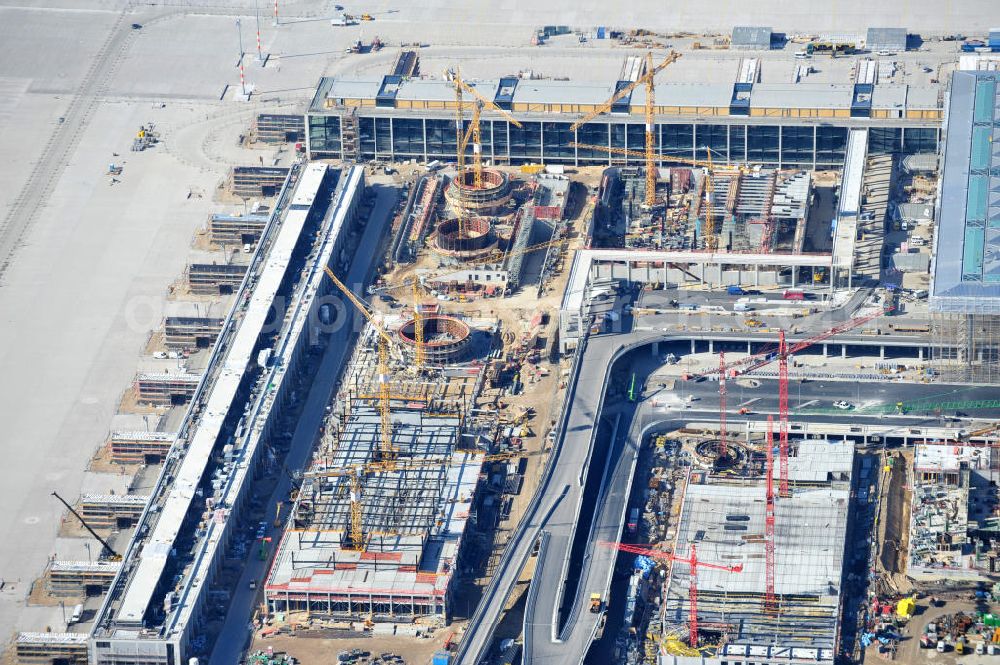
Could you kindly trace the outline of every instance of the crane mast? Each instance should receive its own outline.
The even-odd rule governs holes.
[[[720,350],[719,357],[719,392],[720,410],[718,454],[718,459],[723,460],[727,455],[727,401],[726,368],[725,353]]]
[[[705,562],[697,559],[696,545],[691,543],[689,557],[682,557],[673,553],[619,542],[599,541],[600,545],[613,548],[617,550],[649,557],[688,565],[690,570],[689,595],[689,646],[696,648],[699,640],[698,635],[699,627],[697,605],[697,571],[698,567],[735,573],[742,572],[744,566],[740,564],[730,566]]]
[[[774,484],[773,480],[774,472],[774,464],[773,453],[774,443],[773,418],[769,415],[766,437],[766,504],[765,527],[765,596],[764,611],[769,612],[777,612],[777,606],[775,592],[775,527]]]
[[[645,86],[646,99],[644,108],[645,122],[645,150],[642,154],[645,160],[646,170],[646,189],[644,203],[647,207],[655,206],[655,194],[656,180],[655,161],[657,157],[655,150],[654,114],[655,109],[654,90],[654,76],[679,58],[679,53],[671,51],[662,62],[654,66],[651,52],[647,52],[645,72],[634,81],[618,90],[613,96],[570,126],[570,131],[575,132],[583,125],[600,115],[611,111],[614,104],[628,95],[639,86]]]
[[[789,432],[788,393],[788,350],[783,329],[779,334],[779,426],[780,443],[779,452],[780,480],[780,496],[785,497],[789,496],[788,473],[788,459],[789,449],[788,436]]]

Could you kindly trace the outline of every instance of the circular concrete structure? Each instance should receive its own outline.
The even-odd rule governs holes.
[[[461,180],[454,177],[446,190],[445,197],[453,209],[460,208],[465,211],[474,214],[486,214],[494,212],[505,206],[511,198],[512,190],[508,175],[500,171],[487,168],[482,169],[482,186],[477,188],[475,184],[475,172],[472,168],[465,170]]]
[[[434,237],[434,248],[439,254],[464,259],[474,259],[489,254],[497,246],[497,238],[493,226],[488,220],[481,218],[465,218],[460,222],[456,219],[447,220],[440,223]]]
[[[469,347],[472,338],[470,326],[455,317],[437,315],[422,316],[424,362],[439,365],[460,362],[469,355]],[[416,346],[415,321],[411,318],[400,326],[397,333],[405,348],[409,348],[414,355]]]
[[[719,440],[709,440],[696,445],[695,452],[702,463],[713,467],[715,471],[743,469],[749,462],[750,458],[749,451],[739,442],[727,440],[726,451],[726,457],[719,457]]]

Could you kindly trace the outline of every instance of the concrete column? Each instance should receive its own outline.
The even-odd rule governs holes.
[[[423,144],[423,153],[425,162],[429,160],[427,152],[427,135],[426,118],[422,120]]]
[[[652,355],[654,356],[658,356],[659,354],[659,342],[654,342],[652,345]]]
[[[880,345],[880,359],[883,360],[885,359],[885,347],[884,345]]]
[[[708,345],[709,343],[709,347],[708,349],[709,353],[714,353],[714,340],[710,339],[709,338]]]
[[[748,340],[747,343],[747,353],[748,355],[752,355],[751,341]]]
[[[827,343],[823,343],[822,348],[822,354],[824,358],[828,357],[828,345]]]
[[[695,355],[696,351],[696,340],[691,338],[690,342],[690,346],[691,348],[690,353]]]
[[[918,347],[918,359],[922,361],[924,360],[924,348],[922,347]]]
[[[847,351],[846,344],[842,344],[841,347],[841,357],[843,358],[847,358]]]

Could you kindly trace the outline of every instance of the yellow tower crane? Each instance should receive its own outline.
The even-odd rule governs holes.
[[[483,106],[499,113],[517,127],[522,127],[521,123],[508,113],[482,95],[462,79],[460,71],[457,67],[452,76],[456,98],[456,182],[465,186],[466,151],[471,139],[473,148],[474,188],[482,188],[482,151],[480,121],[481,113]],[[467,131],[464,130],[466,102],[464,98],[465,93],[469,93],[475,100],[472,104],[472,120]],[[459,204],[456,211],[460,232],[464,229],[464,212]]]
[[[446,459],[419,459],[415,460],[394,460],[388,464],[380,461],[364,464],[358,464],[343,468],[307,472],[303,475],[310,477],[346,477],[350,485],[350,507],[349,544],[344,548],[362,552],[366,546],[363,522],[363,477],[370,473],[385,472],[402,472],[427,468],[451,466],[451,461]],[[482,463],[506,460],[524,456],[524,453],[501,453],[483,456]]]
[[[714,250],[717,245],[717,240],[714,227],[714,214],[712,209],[714,204],[714,189],[712,176],[715,172],[716,167],[712,159],[712,150],[705,146],[707,161],[702,161],[664,155],[655,155],[656,159],[660,161],[681,163],[706,168],[707,172],[705,183],[706,201],[708,205],[705,217],[706,222],[703,234],[706,249]],[[571,142],[571,147],[601,151],[628,156],[647,157],[647,153],[628,149]],[[726,166],[741,174],[745,174],[751,170],[747,165]]]
[[[380,420],[381,454],[384,460],[391,460],[396,453],[392,443],[392,428],[390,406],[391,392],[389,387],[388,354],[389,345],[394,343],[392,339],[362,301],[356,296],[337,278],[335,274],[328,266],[324,266],[325,272],[333,282],[372,325],[379,336],[378,353],[379,357],[378,370],[378,387]]]
[[[575,132],[583,125],[602,114],[610,112],[615,103],[629,94],[640,85],[645,85],[645,150],[644,154],[646,183],[645,206],[652,207],[655,203],[656,167],[654,118],[655,104],[655,90],[654,81],[655,75],[681,57],[679,53],[671,51],[662,62],[654,66],[651,52],[647,53],[645,72],[632,83],[621,88],[607,101],[570,126],[570,131]]]
[[[415,350],[415,364],[418,371],[422,371],[424,364],[424,331],[422,314],[420,310],[419,294],[417,280],[412,280],[412,286],[414,328]]]
[[[486,108],[501,115],[512,125],[521,128],[522,124],[509,113],[481,94],[473,87],[468,84],[456,73],[454,81],[459,92],[459,106],[461,110],[463,103],[461,92],[466,92],[473,96],[476,102],[473,106],[473,115],[469,127],[464,136],[460,136],[459,152],[463,157],[471,138],[473,149],[474,187],[482,189],[482,154],[481,131],[480,123],[482,110]]]

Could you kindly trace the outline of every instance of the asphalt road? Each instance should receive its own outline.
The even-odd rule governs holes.
[[[940,422],[938,415],[930,410],[933,405],[997,400],[997,391],[992,387],[949,384],[921,384],[897,382],[822,381],[810,380],[805,382],[792,380],[789,385],[789,410],[792,418],[808,416],[813,421],[815,417],[828,416],[839,421],[860,415],[878,416],[882,409],[894,410],[894,405],[901,400],[908,409],[920,408],[907,414],[906,420],[926,422]],[[745,379],[727,381],[727,413],[736,417],[739,408],[744,407],[757,414],[778,413],[778,399],[777,380],[769,378],[756,378],[752,381]],[[692,396],[695,400],[689,403],[690,409],[718,411],[718,381],[710,380],[695,382],[676,380],[671,388],[660,390],[662,399],[683,401]],[[1000,408],[972,409],[950,409],[946,406],[941,415],[951,417],[961,414],[970,420],[990,420],[1000,418]],[[849,411],[839,411],[833,407],[833,402],[842,400],[856,407]],[[650,392],[658,390],[660,379],[653,377],[648,388]],[[885,413],[884,418],[897,418],[895,413]]]
[[[308,460],[336,382],[353,346],[350,342],[354,329],[354,325],[345,325],[331,336],[298,420],[284,466],[290,471],[303,468]],[[256,546],[249,547],[247,559],[233,594],[227,615],[212,652],[210,665],[232,665],[238,662],[247,645],[252,628],[249,623],[253,607],[263,601],[264,582],[282,531],[269,526],[269,535],[273,536],[272,555],[267,561],[259,561]],[[355,256],[369,258],[353,262],[344,283],[349,285],[366,283],[373,267],[372,258],[379,255],[377,249],[384,236],[383,232],[397,198],[391,190],[382,189],[380,193]],[[287,499],[291,486],[288,474],[282,474],[264,510],[265,519],[270,523],[276,509],[276,503]],[[349,304],[344,309],[352,319],[356,314]],[[249,588],[251,580],[257,580],[257,590],[253,591]]]

